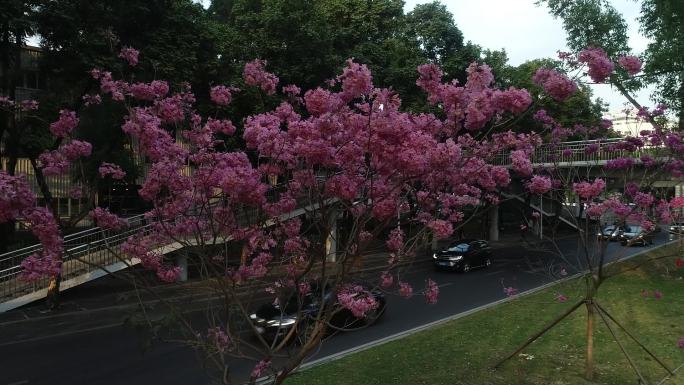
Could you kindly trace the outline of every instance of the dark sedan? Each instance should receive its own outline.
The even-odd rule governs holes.
[[[645,246],[653,244],[653,233],[643,230],[641,226],[632,225],[630,226],[625,226],[620,235],[620,241],[623,246],[633,246],[638,245]]]
[[[677,234],[684,234],[684,223],[680,222],[674,222],[676,223],[671,223],[668,228],[668,230],[670,233]]]
[[[620,233],[623,231],[623,227],[612,225],[610,225],[603,228],[597,235],[599,240],[615,241],[619,240]]]
[[[257,334],[261,335],[264,339],[270,342],[287,338],[289,343],[297,340],[304,341],[307,333],[315,320],[320,314],[322,304],[328,305],[323,309],[332,312],[328,326],[330,330],[351,330],[369,325],[375,322],[385,313],[386,301],[384,294],[378,290],[374,290],[363,284],[354,284],[362,286],[363,290],[359,295],[371,295],[378,305],[371,309],[361,318],[355,317],[350,310],[343,308],[338,301],[334,292],[329,289],[323,291],[315,287],[307,294],[299,296],[292,294],[276,302],[263,305],[254,313],[249,316]]]
[[[467,272],[474,268],[481,267],[487,267],[491,265],[491,261],[492,253],[490,245],[485,240],[464,239],[452,243],[445,249],[433,254],[433,262],[437,269],[456,270]]]

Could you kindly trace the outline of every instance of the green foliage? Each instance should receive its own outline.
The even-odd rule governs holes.
[[[560,63],[550,59],[539,59],[526,62],[516,67],[509,67],[504,70],[503,77],[506,81],[502,86],[513,86],[517,88],[524,88],[530,91],[537,108],[546,110],[562,126],[570,128],[577,124],[587,127],[596,127],[600,125],[605,106],[601,99],[593,100],[593,94],[590,88],[586,85],[579,84],[577,92],[563,102],[558,102],[546,96],[541,88],[532,81],[532,77],[539,68],[551,68],[562,71]],[[517,123],[515,131],[527,132],[531,130],[539,132],[544,128],[528,114]],[[609,133],[604,130],[598,133],[599,138]]]
[[[575,51],[579,51],[587,47],[601,47],[611,56],[629,53],[627,30],[627,25],[621,14],[606,0],[538,0],[537,4],[546,4],[549,8],[552,15],[561,19],[568,35],[567,40],[568,46]]]
[[[677,0],[643,0],[640,19],[642,32],[651,40],[644,54],[646,63],[644,69],[646,75],[646,81],[657,84],[656,92],[654,96],[659,100],[669,105],[671,109],[678,112],[680,120],[679,127],[684,130],[684,2]]]

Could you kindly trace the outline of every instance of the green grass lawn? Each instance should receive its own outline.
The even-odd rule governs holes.
[[[510,360],[497,370],[491,370],[496,360],[511,351],[545,324],[582,298],[582,281],[572,281],[551,288],[402,339],[391,342],[296,374],[287,381],[286,385],[370,385],[403,384],[407,385],[472,384],[546,384],[550,385],[573,384],[638,384],[636,376],[598,316],[595,343],[596,378],[593,383],[583,380],[586,312],[584,306],[516,357]],[[598,299],[606,309],[672,368],[684,364],[684,349],[678,348],[678,338],[684,334],[684,268],[676,269],[673,256],[653,262],[640,269],[623,273],[606,282],[601,288]],[[657,384],[667,373],[624,335],[618,334],[649,384]],[[681,254],[673,247],[659,249],[650,255]],[[684,368],[679,374],[664,384],[684,384]],[[567,302],[559,303],[555,298],[561,293],[569,298]],[[657,300],[652,294],[654,290],[662,291],[663,297]],[[652,293],[648,298],[642,295],[644,289]],[[633,261],[643,261],[643,256]]]

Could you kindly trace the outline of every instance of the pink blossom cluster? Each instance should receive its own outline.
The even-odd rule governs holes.
[[[269,368],[271,366],[271,362],[269,359],[265,359],[258,362],[253,369],[251,373],[251,378],[257,378],[261,377],[265,370]]]
[[[531,103],[531,97],[527,91],[513,88],[503,91],[489,88],[494,80],[490,67],[486,65],[479,65],[472,63],[467,70],[467,81],[463,87],[455,83],[441,84],[442,71],[436,65],[428,64],[419,66],[418,71],[420,76],[416,84],[428,93],[429,101],[434,104],[441,103],[447,115],[447,125],[454,127],[457,132],[462,128],[469,130],[479,130],[498,115],[504,112],[510,112],[514,114],[518,114],[526,110]]]
[[[20,279],[27,282],[33,282],[46,277],[55,277],[59,275],[61,271],[61,262],[59,259],[49,255],[32,254],[24,259],[21,263],[22,271],[20,275]]]
[[[4,171],[0,170],[0,223],[19,217],[23,211],[34,206],[36,202],[36,198],[24,177],[20,176],[13,176],[8,174]]]
[[[41,154],[38,159],[39,166],[42,170],[45,176],[59,175],[68,172],[70,165],[81,157],[85,157],[90,156],[92,149],[92,145],[87,142],[75,140],[61,146],[57,150],[51,151],[47,151]]]
[[[262,89],[266,94],[271,95],[276,92],[276,87],[279,81],[278,77],[271,73],[265,71],[266,61],[257,59],[245,64],[243,75],[244,80],[247,85],[256,86]]]
[[[358,97],[370,94],[373,88],[371,72],[366,65],[355,63],[352,59],[348,59],[342,74],[337,79],[342,84],[342,92],[340,96],[346,103]]]
[[[622,56],[618,58],[618,63],[622,68],[626,70],[629,75],[631,76],[635,75],[641,71],[642,63],[638,57],[634,56],[626,55],[627,56]]]
[[[669,204],[672,209],[678,209],[684,207],[684,196],[679,196],[681,197],[674,197],[670,200]]]
[[[370,311],[378,308],[379,304],[373,295],[361,286],[359,285],[346,285],[338,292],[337,297],[338,301],[343,308],[351,311],[354,317],[361,318],[365,316]]]
[[[439,293],[439,286],[433,280],[429,279],[428,279],[426,283],[426,288],[424,292],[425,297],[428,304],[433,304],[437,303],[437,301]]]
[[[586,63],[589,69],[588,73],[592,80],[597,83],[602,83],[610,76],[614,69],[614,64],[608,57],[606,53],[602,48],[595,47],[593,48],[588,48],[581,51],[578,57],[579,62]]]
[[[433,231],[434,235],[437,239],[445,239],[451,236],[453,232],[453,226],[451,222],[439,219],[428,222],[427,227]]]
[[[21,264],[23,269],[20,278],[26,281],[33,281],[47,276],[52,277],[59,275],[61,271],[61,258],[63,251],[63,242],[58,224],[52,214],[48,209],[41,207],[35,207],[24,211],[24,215],[31,226],[31,231],[39,240],[42,246],[42,250],[39,253],[33,254],[23,260]]]
[[[572,188],[575,193],[581,198],[588,200],[592,199],[599,196],[605,189],[606,185],[605,180],[597,178],[592,182],[586,182],[574,183]]]
[[[209,118],[206,124],[209,131],[213,133],[221,133],[229,136],[235,134],[236,128],[232,122],[232,121],[225,119],[215,119]]]
[[[150,83],[136,83],[132,84],[127,88],[129,93],[133,98],[144,101],[151,101],[165,97],[169,92],[169,84],[165,81],[155,80]]]
[[[114,214],[109,211],[107,208],[97,207],[88,213],[93,219],[96,225],[101,228],[105,230],[110,230],[119,231],[123,229],[128,227],[128,223],[125,219],[121,218]]]
[[[522,176],[530,176],[533,171],[532,164],[527,153],[522,150],[515,150],[510,152],[510,157],[512,164],[512,169],[516,172]]]
[[[20,102],[21,109],[24,111],[29,111],[36,110],[39,108],[39,104],[36,100],[30,99],[28,100],[24,100]]]
[[[71,163],[62,152],[57,150],[41,153],[38,159],[38,165],[42,170],[42,171],[45,176],[51,176],[60,175],[65,173],[69,170]]]
[[[226,106],[230,104],[232,100],[232,92],[239,92],[238,88],[231,87],[227,87],[222,85],[211,87],[210,92],[210,97],[211,101],[220,106]]]
[[[633,166],[635,162],[634,158],[628,157],[619,157],[621,158],[611,159],[607,161],[605,166],[607,169],[620,170],[627,169]]]
[[[577,90],[577,85],[564,75],[554,70],[540,67],[534,75],[532,79],[539,86],[551,97],[558,101],[562,101],[573,95]]]
[[[60,114],[59,119],[55,122],[51,123],[49,127],[51,133],[56,137],[62,138],[68,135],[75,129],[79,122],[79,119],[74,111],[66,110],[60,110]]]
[[[512,287],[504,287],[503,290],[504,294],[508,297],[514,296],[518,294],[518,289],[511,286]]]
[[[590,155],[594,154],[598,152],[600,148],[600,145],[597,143],[591,143],[586,146],[584,150],[585,152],[585,154]]]
[[[655,230],[656,226],[653,222],[647,219],[643,219],[640,223],[640,225],[645,232],[650,232]]]
[[[242,282],[249,279],[258,278],[264,277],[268,272],[268,265],[274,257],[270,254],[265,252],[261,252],[255,257],[254,257],[249,265],[241,265],[239,269],[235,273],[232,277],[234,281],[238,282]]]
[[[76,140],[73,140],[68,143],[61,146],[58,151],[62,153],[66,159],[70,162],[74,162],[82,157],[87,157],[91,155],[92,149],[92,145],[88,142]]]
[[[654,203],[655,201],[655,197],[649,193],[639,192],[637,192],[633,194],[633,202],[642,208],[647,208],[651,207]]]
[[[124,178],[126,174],[121,168],[120,166],[112,163],[104,162],[99,166],[98,171],[100,177],[104,178],[107,176],[111,176],[111,178],[116,180],[120,180]]]
[[[398,252],[403,248],[404,244],[404,233],[400,228],[396,228],[391,231],[387,241],[386,240],[387,249],[393,252]]]
[[[90,71],[91,77],[96,80],[100,80],[100,89],[103,93],[107,94],[111,94],[112,99],[116,101],[123,101],[125,98],[125,94],[129,92],[130,86],[127,82],[119,80],[115,82],[112,78],[111,72],[106,71],[102,71],[98,69],[94,69]],[[95,96],[92,98],[96,98]]]
[[[291,85],[284,86],[282,89],[282,92],[291,96],[297,96],[301,93],[301,89],[295,85],[291,84]]]
[[[132,67],[137,65],[138,61],[139,51],[133,48],[129,47],[124,47],[120,50],[119,57],[125,60]]]
[[[0,107],[10,108],[15,106],[15,102],[10,97],[6,96],[0,95]]]
[[[553,185],[551,178],[547,176],[538,175],[534,175],[526,185],[527,188],[531,193],[541,195],[539,194],[544,194],[552,189]]]
[[[101,104],[102,100],[101,96],[98,94],[87,94],[82,97],[85,106],[97,105]]]
[[[185,104],[181,95],[176,94],[170,97],[158,100],[154,103],[158,116],[162,122],[168,124],[179,123],[185,119]]]
[[[70,198],[75,199],[79,199],[83,198],[84,194],[84,186],[80,184],[75,184],[70,187],[68,194]]]
[[[182,272],[182,268],[175,266],[168,266],[162,265],[156,272],[157,277],[164,282],[171,283],[176,282],[179,278]]]
[[[216,347],[218,351],[222,353],[229,349],[231,345],[231,340],[229,335],[219,326],[208,328],[207,333],[207,339]]]
[[[507,111],[515,115],[521,114],[528,109],[532,101],[531,96],[527,90],[523,89],[518,89],[511,87],[505,91],[495,90],[492,96],[492,103],[497,111]]]
[[[385,271],[381,273],[380,280],[380,286],[383,288],[388,288],[392,286],[394,282],[394,278],[392,274],[388,271]]]
[[[401,297],[408,298],[412,297],[413,293],[413,288],[406,282],[401,282],[400,280],[399,285],[399,294]]]
[[[602,204],[591,203],[587,208],[585,212],[588,217],[592,219],[598,219],[602,216],[604,215],[608,208],[606,205]]]

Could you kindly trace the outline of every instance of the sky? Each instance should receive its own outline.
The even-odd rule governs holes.
[[[546,7],[535,5],[536,0],[441,0],[452,14],[456,25],[463,33],[465,40],[493,50],[506,49],[510,65],[517,65],[531,59],[550,57],[555,58],[557,50],[568,50],[566,44],[566,34],[562,26],[562,22],[553,18]],[[639,2],[632,0],[611,0],[610,2],[623,16],[628,24],[629,43],[634,53],[639,54],[647,47],[648,40],[639,33],[639,24],[637,20],[640,9]],[[609,103],[609,111],[621,110],[626,101],[623,96],[606,85],[592,85],[594,95]],[[649,106],[653,104],[648,98],[652,90],[646,89],[636,94],[636,99],[643,105]],[[406,0],[405,12],[409,12],[418,4],[427,3],[433,0]]]

